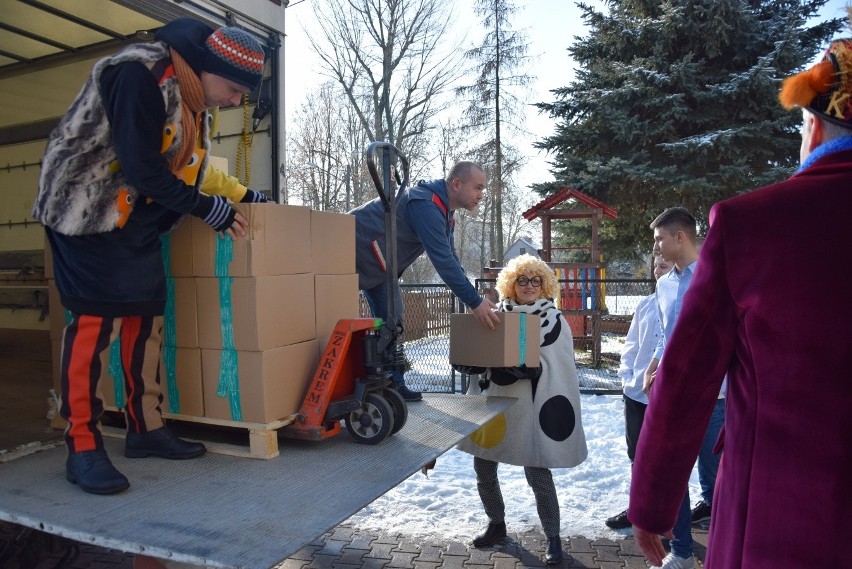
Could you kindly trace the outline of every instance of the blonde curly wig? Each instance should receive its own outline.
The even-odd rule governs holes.
[[[508,264],[500,271],[497,278],[496,287],[501,299],[510,298],[517,302],[514,290],[514,284],[518,276],[527,272],[542,278],[541,297],[555,299],[561,290],[554,271],[543,260],[528,254],[523,254],[510,260]]]

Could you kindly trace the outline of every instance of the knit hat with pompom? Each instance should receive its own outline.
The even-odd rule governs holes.
[[[265,53],[260,43],[249,33],[243,29],[231,26],[224,26],[217,29],[206,38],[206,52],[201,68],[206,72],[223,77],[251,89],[256,88],[262,79],[264,68]]]

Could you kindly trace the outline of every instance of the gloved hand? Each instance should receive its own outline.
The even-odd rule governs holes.
[[[536,379],[540,378],[542,371],[541,367],[534,368],[525,366],[517,367],[503,367],[491,368],[491,372],[489,379],[498,385],[509,385],[519,380],[528,379]]]
[[[199,217],[217,232],[227,231],[233,224],[237,213],[223,196],[212,196],[202,195],[198,206],[192,213]]]
[[[246,193],[240,201],[242,203],[267,203],[269,200],[265,194],[249,189],[247,189]]]

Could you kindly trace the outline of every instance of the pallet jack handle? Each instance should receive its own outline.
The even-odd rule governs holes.
[[[396,205],[398,197],[408,184],[409,180],[409,160],[398,148],[389,143],[381,141],[375,141],[369,145],[365,152],[368,170],[384,207],[385,215],[385,239],[386,287],[388,307],[387,314],[387,324],[391,327],[392,337],[388,340],[392,343],[401,332],[397,326],[401,312],[401,307],[397,306],[397,296],[394,292],[399,276],[398,271],[396,232]],[[397,192],[393,191],[391,181],[392,162],[395,163],[397,159],[401,165],[402,175],[400,180],[399,171],[395,169],[394,174],[399,187]],[[381,176],[376,165],[376,156],[379,152],[381,156]]]

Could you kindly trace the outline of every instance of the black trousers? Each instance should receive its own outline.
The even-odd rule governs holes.
[[[647,404],[639,402],[625,395],[623,396],[624,404],[625,432],[627,448],[627,454],[632,464],[635,458],[636,449],[645,414],[647,408]]]

